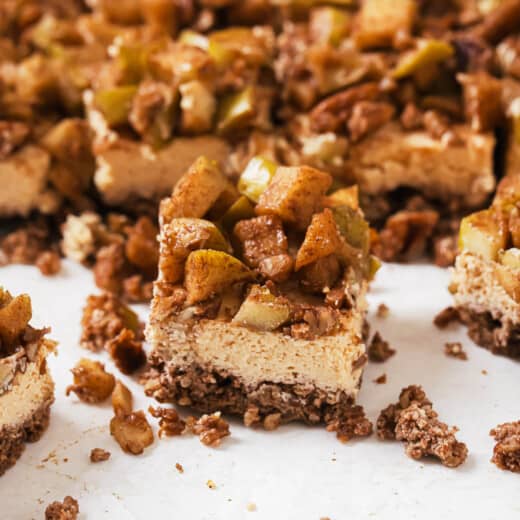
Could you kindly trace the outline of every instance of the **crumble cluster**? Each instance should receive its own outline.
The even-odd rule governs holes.
[[[490,431],[490,435],[497,441],[493,451],[493,456],[491,461],[501,469],[517,473],[520,473],[520,421],[516,421],[499,425]]]
[[[465,361],[468,359],[467,353],[465,351],[461,343],[459,342],[446,342],[444,346],[444,351],[446,356],[454,358]]]
[[[79,510],[79,505],[77,500],[70,496],[66,496],[62,502],[56,501],[47,506],[45,513],[45,520],[75,520],[78,518]]]
[[[392,349],[387,341],[382,338],[379,332],[376,332],[373,337],[371,342],[369,345],[367,350],[368,358],[371,362],[384,362],[396,353],[395,349]]]
[[[465,461],[468,451],[466,445],[455,438],[456,428],[450,428],[444,423],[438,420],[438,414],[432,409],[432,405],[421,386],[411,385],[401,391],[398,402],[390,405],[381,412],[377,421],[377,434],[380,439],[387,440],[399,440],[406,443],[405,453],[412,458],[419,459],[429,455],[438,458],[445,466],[454,468],[460,465]]]

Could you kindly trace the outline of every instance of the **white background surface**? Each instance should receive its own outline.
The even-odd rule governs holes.
[[[89,406],[63,394],[71,379],[69,370],[81,356],[98,357],[116,374],[105,352],[97,356],[78,348],[81,311],[88,293],[96,292],[91,273],[68,262],[59,277],[43,278],[35,268],[14,266],[0,269],[0,283],[14,293],[29,292],[33,300],[33,325],[52,325],[52,337],[60,342],[58,356],[49,360],[56,383],[56,402],[53,408],[50,428],[39,443],[29,445],[18,464],[0,479],[0,519],[42,519],[46,504],[70,494],[79,500],[82,519],[186,519],[316,520],[329,516],[331,520],[358,519],[520,519],[520,476],[499,470],[489,462],[494,442],[487,432],[498,423],[520,419],[520,364],[494,355],[472,344],[459,325],[441,333],[432,326],[433,315],[450,303],[447,272],[430,266],[384,266],[370,294],[372,331],[379,330],[398,352],[386,363],[368,365],[359,401],[373,421],[381,409],[396,399],[401,388],[411,383],[422,384],[443,421],[460,426],[459,438],[468,444],[470,455],[463,467],[453,470],[431,461],[417,462],[405,457],[401,442],[381,442],[375,437],[343,444],[323,429],[291,424],[271,433],[247,429],[237,421],[231,421],[232,434],[219,449],[206,448],[193,436],[159,439],[140,457],[124,455],[107,430],[112,413],[109,404]],[[446,357],[442,351],[445,341],[462,340],[470,359],[466,362]],[[134,380],[121,377],[132,388],[137,408],[147,407],[150,403]],[[91,465],[88,453],[97,446],[113,453],[109,461]],[[387,319],[374,318],[373,312],[381,301],[391,308]],[[376,385],[373,380],[385,371],[389,379],[386,385]],[[185,472],[180,475],[175,467],[176,461],[183,465]],[[212,491],[205,483],[212,479],[218,487]],[[256,504],[256,511],[248,512],[248,504]]]

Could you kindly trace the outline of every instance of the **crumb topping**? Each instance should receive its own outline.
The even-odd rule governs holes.
[[[108,341],[106,348],[120,371],[125,374],[132,374],[144,365],[146,361],[146,355],[143,349],[142,341],[137,341],[135,333],[131,329],[123,328],[116,337]]]
[[[368,358],[371,362],[376,362],[381,363],[387,360],[397,352],[390,347],[389,343],[382,338],[379,332],[376,332],[373,337],[369,345],[367,350]]]
[[[498,468],[516,473],[520,473],[520,421],[500,424],[490,431],[490,435],[495,439],[496,443],[493,452],[493,456],[491,460]]]
[[[382,303],[378,305],[377,309],[376,314],[378,318],[387,318],[389,314],[390,310],[388,306],[384,303]]]
[[[461,343],[459,342],[447,342],[444,346],[444,351],[446,356],[454,358],[465,361],[468,359],[467,353],[465,351]]]
[[[79,505],[77,500],[70,496],[66,496],[62,502],[56,501],[48,505],[45,511],[45,520],[77,520],[79,513]]]
[[[94,448],[91,450],[90,457],[90,461],[93,463],[97,463],[105,461],[109,459],[111,455],[111,453],[110,452],[100,448]]]
[[[455,438],[456,428],[450,428],[444,423],[438,420],[438,414],[433,410],[432,405],[421,386],[412,385],[401,390],[398,402],[390,405],[381,412],[377,422],[377,434],[380,439],[399,440],[406,443],[405,451],[408,456],[415,459],[431,456],[438,458],[445,466],[453,468],[459,466],[465,461],[468,451],[466,445]]]
[[[359,437],[366,437],[371,435],[373,431],[373,426],[371,422],[366,416],[363,407],[358,405],[354,405],[349,407],[345,407],[338,416],[328,423],[326,427],[327,431],[336,432],[337,439],[344,443],[345,443],[354,438]]]
[[[195,421],[192,417],[186,421],[187,429],[198,435],[201,442],[207,446],[215,448],[219,446],[224,438],[230,435],[229,424],[221,416],[220,412],[216,412],[210,415],[205,414]]]
[[[438,328],[443,329],[453,322],[457,322],[460,320],[459,315],[459,311],[454,307],[449,306],[438,313],[435,317],[433,322]]]
[[[73,375],[73,384],[67,387],[66,392],[67,397],[73,391],[81,401],[91,404],[100,403],[109,398],[115,386],[115,377],[111,374],[105,371],[104,365],[100,362],[82,358],[71,371]]]

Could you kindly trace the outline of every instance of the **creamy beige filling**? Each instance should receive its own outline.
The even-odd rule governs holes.
[[[352,182],[357,182],[362,192],[374,195],[394,190],[402,186],[414,188],[431,197],[447,200],[458,197],[469,207],[481,204],[496,186],[493,171],[493,155],[495,140],[492,134],[481,134],[475,133],[465,126],[454,127],[461,140],[461,144],[449,144],[440,139],[434,139],[425,132],[404,132],[398,123],[393,122],[386,125],[350,148],[345,165],[346,172]]]
[[[452,271],[452,282],[456,288],[454,295],[455,305],[467,307],[476,312],[490,312],[495,319],[505,319],[515,323],[520,323],[520,305],[508,293],[501,282],[498,270],[499,265],[495,262],[488,261],[479,256],[469,252],[463,252],[457,257],[455,265]]]
[[[239,325],[217,320],[203,320],[189,324],[180,322],[170,317],[161,322],[154,321],[153,313],[147,332],[148,340],[153,344],[155,352],[168,363],[180,368],[194,364],[228,373],[242,380],[246,386],[254,387],[263,382],[286,384],[310,384],[329,392],[343,391],[352,397],[357,394],[363,367],[355,364],[366,353],[361,334],[365,315],[359,311],[346,311],[342,317],[341,331],[334,335],[318,337],[313,340],[299,339],[277,332],[265,332],[252,330]]]
[[[0,396],[0,428],[5,425],[16,425],[24,422],[28,419],[46,402],[53,398],[54,386],[53,382],[47,370],[45,359],[46,349],[41,349],[36,358],[33,362],[28,363],[24,373],[18,372],[15,377],[10,390]]]
[[[96,154],[98,167],[94,176],[95,183],[107,203],[112,204],[124,203],[129,199],[141,198],[152,199],[161,197],[170,193],[174,185],[200,155],[219,162],[224,163],[229,153],[229,148],[223,139],[210,135],[190,138],[177,138],[160,150],[154,151],[149,147],[137,142],[120,139],[105,145]]]

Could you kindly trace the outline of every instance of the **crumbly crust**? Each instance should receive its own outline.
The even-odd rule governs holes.
[[[502,318],[494,319],[490,312],[485,311],[481,312],[477,312],[463,307],[458,307],[458,319],[467,326],[468,335],[474,342],[496,354],[514,358],[520,358],[520,324],[513,323],[506,319]]]
[[[272,422],[282,423],[297,420],[310,424],[335,424],[335,431],[342,432],[347,436],[367,435],[372,431],[362,413],[361,407],[354,407],[352,397],[340,391],[333,395],[311,385],[293,385],[265,382],[249,388],[235,375],[219,372],[197,365],[181,368],[166,364],[152,355],[152,369],[145,387],[146,395],[155,397],[159,402],[172,402],[184,406],[189,406],[204,413],[212,413],[217,410],[242,416],[245,424],[251,426],[262,423],[271,415],[266,424],[268,430]],[[350,423],[349,429],[344,425]]]
[[[8,469],[13,466],[24,450],[26,442],[34,442],[40,439],[49,424],[50,414],[50,408],[54,400],[54,396],[49,396],[28,419],[21,424],[15,425],[5,425],[0,428],[0,476]]]

